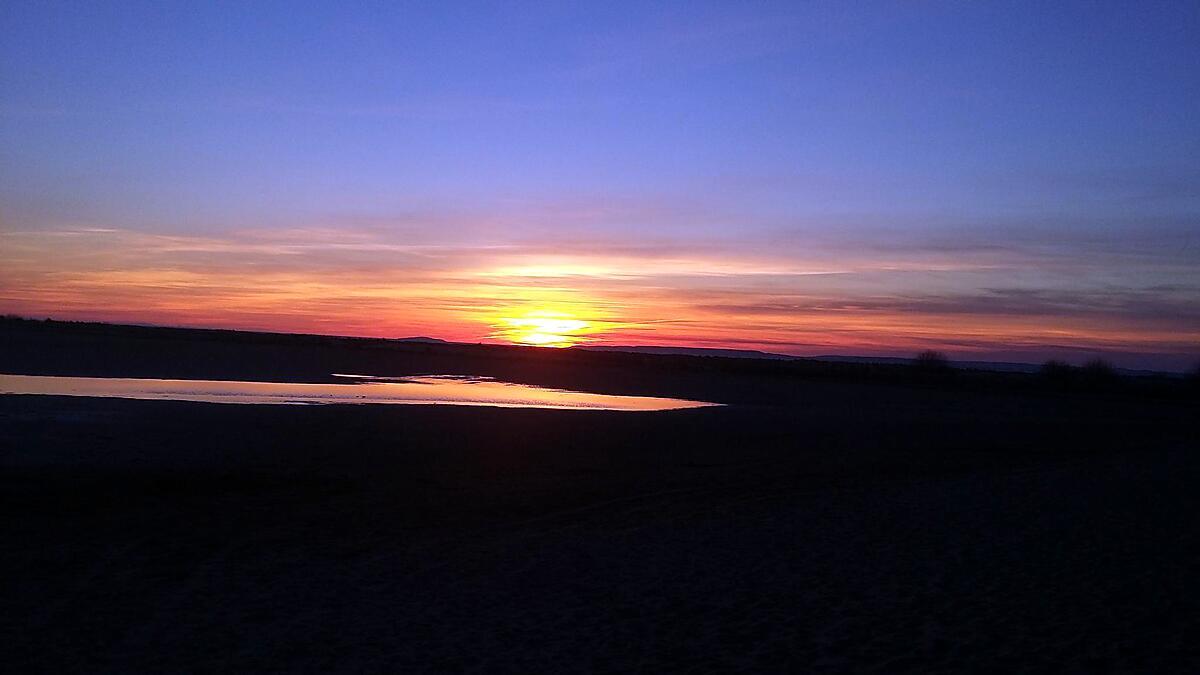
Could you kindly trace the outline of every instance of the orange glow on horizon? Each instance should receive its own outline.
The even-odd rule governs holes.
[[[550,310],[530,310],[520,315],[500,317],[493,326],[495,330],[491,337],[522,345],[563,348],[572,346],[584,342],[587,334],[596,332],[597,327],[591,323],[566,312]]]
[[[579,251],[548,257],[521,254],[521,250],[407,246],[376,235],[310,232],[198,237],[156,235],[117,229],[72,229],[0,233],[0,311],[32,317],[391,338],[425,335],[460,342],[491,342],[560,348],[588,344],[757,349],[795,355],[850,353],[900,355],[934,347],[963,357],[1003,350],[1029,352],[1036,360],[1044,349],[1136,351],[1179,355],[1178,362],[1191,358],[1200,333],[1186,315],[1111,310],[1137,295],[1113,296],[1102,287],[1092,291],[998,296],[988,288],[1003,281],[1008,269],[950,269],[940,260],[857,259],[836,275],[813,274],[820,260],[789,271],[765,254],[732,251],[710,256],[626,259]],[[914,277],[904,266],[918,262],[939,274]],[[325,245],[349,237],[354,241],[351,249]]]

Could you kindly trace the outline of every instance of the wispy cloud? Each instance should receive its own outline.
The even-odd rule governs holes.
[[[386,228],[301,228],[236,231],[202,236],[149,233],[111,227],[86,227],[0,232],[0,310],[35,315],[379,335],[429,333],[461,340],[488,340],[503,317],[534,311],[550,311],[591,321],[596,330],[589,338],[613,342],[742,346],[806,353],[837,351],[900,352],[930,345],[969,354],[1053,344],[1073,348],[1191,354],[1200,342],[1200,286],[1178,281],[1156,283],[1146,260],[1139,265],[1140,284],[1120,283],[1104,265],[1015,243],[957,241],[920,247],[848,246],[844,241],[782,246],[778,240],[699,238],[645,242],[614,237],[532,243],[498,237],[475,244],[432,238],[412,242]],[[1121,255],[1117,247],[1108,247],[1104,255]]]

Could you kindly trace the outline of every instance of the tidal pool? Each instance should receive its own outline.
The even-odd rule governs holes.
[[[657,397],[606,395],[504,382],[490,378],[437,375],[402,377],[381,377],[365,375],[335,374],[343,383],[300,383],[204,380],[38,376],[0,374],[0,394],[53,395],[187,401],[240,404],[428,404],[561,409],[586,409],[628,411],[649,411],[693,408],[717,405],[713,403]]]

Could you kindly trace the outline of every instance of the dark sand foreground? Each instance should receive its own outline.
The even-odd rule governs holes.
[[[0,398],[0,465],[3,481],[3,659],[9,672],[332,671],[448,672],[870,670],[953,671],[980,669],[1195,671],[1200,595],[1200,466],[1181,405],[968,397],[925,389],[807,387],[812,405],[621,413],[392,406],[279,407],[10,396]]]

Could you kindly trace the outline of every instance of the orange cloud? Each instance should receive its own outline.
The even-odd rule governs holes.
[[[48,231],[0,232],[0,310],[32,316],[380,336],[431,335],[462,341],[505,341],[562,346],[582,342],[749,347],[794,353],[911,351],[932,346],[962,354],[1053,345],[1075,348],[1187,353],[1200,341],[1199,291],[1188,286],[1114,290],[1095,272],[1040,286],[1012,283],[1014,262],[993,254],[842,252],[814,246],[810,251],[728,248],[700,243],[639,249],[619,241],[559,247],[496,241],[469,246],[427,239],[411,243],[371,230],[298,229],[249,231],[207,236],[163,235],[111,228],[79,228]]]

